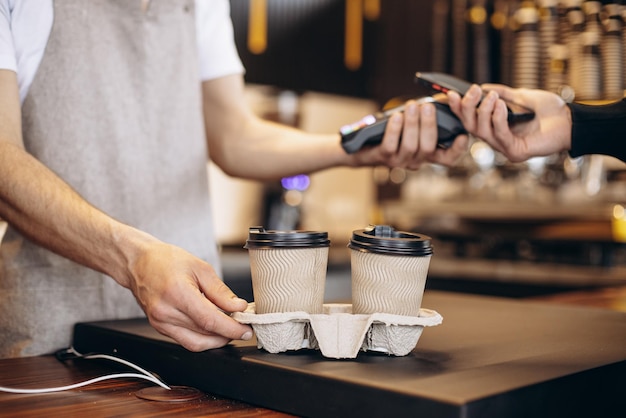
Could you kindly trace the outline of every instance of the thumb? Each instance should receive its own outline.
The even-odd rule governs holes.
[[[216,278],[206,285],[200,284],[200,287],[206,298],[219,308],[226,312],[240,312],[245,310],[249,303],[244,299],[240,298],[224,283],[219,279]]]

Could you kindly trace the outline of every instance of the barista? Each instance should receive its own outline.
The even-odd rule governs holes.
[[[460,140],[450,150],[437,150],[434,108],[408,103],[404,114],[393,115],[381,145],[348,156],[340,146],[339,135],[314,135],[258,119],[245,104],[242,65],[235,50],[227,0],[200,0],[88,2],[77,0],[0,0],[0,215],[10,226],[0,248],[0,357],[36,355],[69,345],[74,322],[133,317],[145,313],[153,327],[193,352],[222,346],[232,339],[249,339],[252,329],[231,319],[227,313],[246,309],[246,301],[238,298],[220,279],[219,261],[212,227],[206,173],[207,155],[229,175],[262,180],[338,166],[385,166],[415,169],[425,160],[450,165],[463,153],[468,141]]]

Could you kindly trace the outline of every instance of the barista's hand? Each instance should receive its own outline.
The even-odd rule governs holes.
[[[477,85],[472,86],[462,99],[456,92],[447,93],[450,108],[461,120],[467,131],[482,139],[513,162],[520,162],[536,156],[543,156],[571,149],[571,114],[565,102],[556,94],[543,90],[517,89],[495,84],[484,84],[483,89],[490,92],[481,100],[483,90]],[[507,110],[506,105],[502,98],[525,106],[535,111],[535,117],[532,121],[517,123],[510,126],[507,121]]]
[[[388,121],[382,143],[378,146],[363,149],[354,155],[358,160],[358,165],[372,165],[376,164],[415,170],[424,162],[435,163],[449,166],[454,164],[465,154],[468,144],[468,135],[461,135],[456,138],[451,147],[443,149],[437,147],[437,133],[436,110],[432,103],[418,104],[413,100],[406,102],[404,113],[395,113]]]
[[[220,279],[210,265],[179,248],[155,240],[144,246],[130,267],[131,278],[128,286],[147,315],[152,326],[159,332],[172,338],[189,350],[196,352],[223,346],[233,339],[251,339],[253,330],[247,325],[241,324],[229,317],[227,313],[246,310],[247,302],[237,297]]]

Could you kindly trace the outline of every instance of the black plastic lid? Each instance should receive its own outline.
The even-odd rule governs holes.
[[[409,232],[397,231],[392,227],[387,225],[373,225],[365,229],[357,230],[353,231],[352,237],[348,245],[350,249],[381,254],[413,256],[425,256],[432,255],[433,251],[430,237],[422,234]]]
[[[266,230],[262,227],[251,227],[249,230],[249,235],[244,248],[250,249],[251,248],[297,248],[328,247],[330,243],[327,232],[309,231],[286,231]]]

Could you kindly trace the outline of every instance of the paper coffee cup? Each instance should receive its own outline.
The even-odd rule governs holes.
[[[352,301],[354,314],[388,313],[409,316],[419,316],[432,251],[431,238],[421,234],[398,231],[387,225],[376,225],[368,228],[354,231],[348,246],[351,250]]]
[[[327,232],[307,231],[267,231],[261,227],[249,228],[249,235],[245,246],[249,254],[255,310],[257,314],[301,311],[316,315],[323,312],[324,291],[328,260],[329,241]]]

